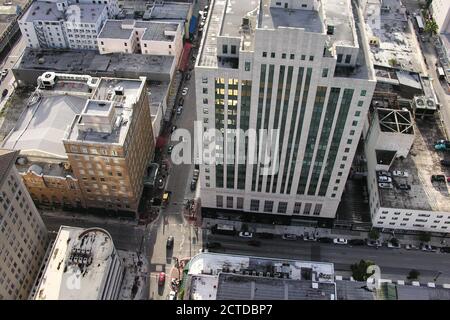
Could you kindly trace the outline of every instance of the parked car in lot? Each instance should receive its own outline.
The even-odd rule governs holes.
[[[409,176],[408,172],[404,171],[403,171],[396,170],[392,172],[393,175],[399,177],[405,177],[405,178]]]
[[[182,96],[186,96],[188,92],[189,88],[188,90],[188,87],[184,87],[186,88],[183,88],[182,92]]]
[[[381,170],[382,171],[377,171],[377,174],[380,175],[384,176],[391,177],[392,175],[390,172]]]
[[[392,183],[392,178],[385,176],[380,175],[379,177],[378,175],[378,182]]]
[[[384,189],[393,189],[393,187],[391,183],[378,183],[379,188]]]
[[[334,244],[346,245],[348,244],[348,240],[343,238],[335,238],[333,241]]]
[[[240,232],[239,231],[239,236],[245,238],[252,238],[253,236],[254,235],[250,232],[244,231]]]
[[[361,246],[365,245],[365,241],[361,239],[352,239],[348,241],[348,244],[351,245],[357,246]]]
[[[248,245],[257,247],[261,246],[261,242],[257,240],[251,240],[247,242]]]
[[[403,190],[411,190],[411,186],[409,184],[401,183],[403,184],[398,184],[397,187],[398,189]]]
[[[170,249],[173,248],[174,242],[174,238],[173,236],[169,236],[167,239],[166,246],[166,248]]]
[[[164,272],[160,272],[158,279],[158,286],[160,286],[160,287],[164,285],[165,281],[165,278],[166,276]]]
[[[321,238],[317,238],[317,242],[324,243],[333,243],[333,239],[332,238],[324,237],[319,237]]]
[[[297,240],[297,235],[293,234],[283,234],[282,237],[283,240],[288,240],[292,241]]]
[[[381,247],[382,245],[380,241],[378,240],[367,240],[367,245],[371,247]]]
[[[176,292],[174,291],[170,291],[168,300],[176,300]]]
[[[446,182],[446,177],[443,175],[432,175],[431,178],[431,182]]]

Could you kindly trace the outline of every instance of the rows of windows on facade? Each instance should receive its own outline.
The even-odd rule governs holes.
[[[15,162],[19,152],[15,151],[0,149],[0,300],[7,299],[27,299],[36,279],[48,245],[47,230],[15,166]]]

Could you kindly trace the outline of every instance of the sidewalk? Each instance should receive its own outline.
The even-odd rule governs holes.
[[[336,238],[340,237],[348,239],[368,239],[368,232],[340,229],[332,229],[311,227],[278,225],[273,225],[227,220],[204,218],[203,221],[203,228],[209,228],[217,224],[233,225],[236,230],[241,230],[243,224],[248,226],[249,231],[259,233],[270,233],[279,235],[286,234],[294,234],[298,236],[305,235],[313,235],[316,237],[323,237]],[[418,236],[401,234],[396,234],[395,236],[401,244],[410,244],[419,245],[421,241],[419,240]],[[441,242],[444,238],[436,237],[431,237],[429,244],[433,246],[442,247],[440,246],[450,245],[450,238],[447,238],[447,244],[442,244]],[[392,233],[386,233],[380,233],[379,241],[383,242],[387,241],[393,237]]]

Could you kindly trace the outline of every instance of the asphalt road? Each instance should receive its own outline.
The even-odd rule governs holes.
[[[12,93],[14,88],[14,84],[15,80],[11,69],[15,64],[22,54],[26,46],[25,38],[21,36],[13,45],[13,47],[8,55],[1,63],[1,70],[8,69],[9,71],[6,77],[1,81],[0,86],[0,95],[4,89],[8,89],[8,95],[4,98],[0,98],[0,112],[3,107],[7,99]]]
[[[223,248],[211,250],[220,253],[237,254],[303,260],[330,262],[334,263],[336,271],[342,271],[346,272],[350,271],[350,265],[363,259],[372,261],[381,268],[382,278],[390,279],[386,275],[396,275],[396,278],[391,280],[405,280],[407,275],[412,268],[417,269],[423,278],[430,279],[434,278],[440,270],[441,273],[436,283],[450,283],[450,254],[441,253],[423,252],[418,250],[410,251],[402,249],[391,249],[384,247],[377,249],[373,247],[359,246],[338,245],[304,241],[300,240],[296,241],[287,241],[280,238],[276,238],[268,240],[264,239],[257,239],[262,242],[260,247],[254,247],[247,244],[248,240],[237,236],[217,235],[210,234],[207,236],[208,242],[220,242]]]

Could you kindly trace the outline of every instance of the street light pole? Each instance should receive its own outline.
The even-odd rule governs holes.
[[[438,271],[438,272],[435,278],[434,279],[434,284],[436,282],[438,278],[442,273],[443,272]]]

